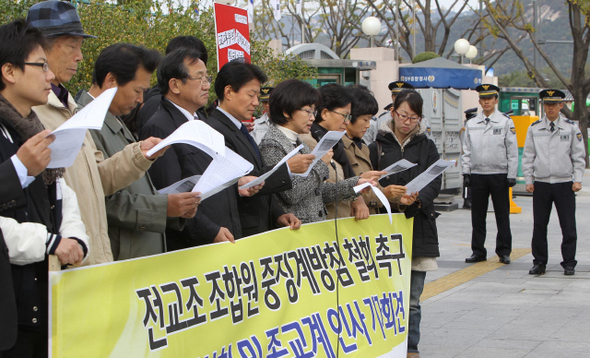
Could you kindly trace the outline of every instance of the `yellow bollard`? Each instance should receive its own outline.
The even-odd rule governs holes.
[[[513,200],[513,189],[511,186],[509,189],[510,208],[510,214],[515,214],[520,213],[522,212],[522,208],[518,206],[517,205]]]

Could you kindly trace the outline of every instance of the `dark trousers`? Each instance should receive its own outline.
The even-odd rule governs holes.
[[[534,182],[533,205],[534,225],[532,243],[532,252],[535,264],[547,264],[548,260],[547,226],[549,221],[553,203],[555,203],[563,237],[561,247],[561,251],[563,260],[560,264],[564,267],[570,266],[574,267],[577,263],[575,258],[577,239],[575,215],[575,195],[572,189],[573,182],[551,184],[542,182]]]
[[[7,351],[0,352],[0,358],[46,358],[48,355],[48,335],[47,331],[36,330],[26,326],[18,325],[17,341],[14,347]]]
[[[495,214],[498,233],[496,237],[496,249],[495,251],[497,255],[510,255],[511,251],[512,243],[509,215],[510,206],[509,195],[509,187],[506,182],[507,174],[482,175],[472,174],[471,179],[472,206],[471,210],[472,226],[472,250],[474,255],[485,257],[487,256],[487,252],[485,248],[486,230],[486,221],[489,198],[491,196]]]

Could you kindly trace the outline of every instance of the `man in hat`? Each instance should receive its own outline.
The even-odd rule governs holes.
[[[108,229],[104,197],[126,187],[140,178],[151,165],[154,159],[162,155],[161,151],[148,158],[146,152],[162,139],[149,138],[142,142],[129,144],[125,149],[108,159],[104,159],[96,147],[89,132],[87,132],[83,145],[72,166],[64,173],[64,177],[77,195],[80,208],[80,213],[90,240],[90,254],[84,264],[95,264],[113,261]],[[49,67],[55,76],[51,82],[51,89],[47,104],[32,108],[46,128],[54,130],[70,118],[77,110],[77,106],[73,98],[63,85],[75,75],[78,65],[83,59],[81,48],[84,39],[95,37],[85,33],[74,5],[61,1],[45,1],[34,5],[29,9],[27,20],[31,25],[40,29],[48,39],[47,60]]]
[[[489,196],[491,195],[497,225],[496,252],[501,263],[509,264],[512,245],[512,240],[509,216],[510,201],[509,194],[509,188],[515,185],[518,166],[518,151],[515,128],[512,119],[497,110],[499,88],[491,84],[484,84],[475,88],[479,93],[479,102],[483,110],[466,123],[463,144],[462,165],[465,187],[470,187],[472,200],[471,214],[472,222],[472,255],[464,260],[468,263],[472,263],[487,260],[487,252],[485,247],[486,229],[486,220]]]
[[[560,114],[565,96],[564,92],[554,89],[548,89],[540,92],[540,98],[543,102],[543,107],[545,114],[543,118],[531,124],[527,132],[522,161],[522,168],[525,179],[527,192],[533,193],[533,205],[534,225],[532,241],[533,266],[528,274],[544,274],[548,260],[547,227],[554,202],[557,211],[563,236],[561,250],[563,260],[561,264],[565,275],[574,275],[577,262],[575,258],[577,238],[575,215],[575,192],[581,191],[585,164],[585,151],[581,133],[577,125],[571,120]]]
[[[272,91],[274,87],[262,87],[260,90],[260,94],[259,101],[261,102],[263,109],[263,115],[254,121],[254,128],[250,134],[254,139],[258,146],[266,133],[269,127],[269,98]]]

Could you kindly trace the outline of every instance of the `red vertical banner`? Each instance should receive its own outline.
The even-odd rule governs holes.
[[[247,10],[232,6],[216,3],[214,3],[217,57],[218,71],[225,64],[233,60],[239,60],[247,63],[251,63],[248,15]]]

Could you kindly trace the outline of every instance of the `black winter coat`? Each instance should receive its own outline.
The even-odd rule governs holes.
[[[391,132],[380,130],[375,141],[369,146],[372,165],[375,170],[381,170],[401,159],[405,159],[417,165],[405,171],[382,179],[379,183],[384,187],[392,184],[405,185],[424,171],[432,164],[438,160],[440,156],[433,141],[429,139],[423,134],[417,134],[402,148]],[[440,257],[436,219],[439,214],[435,212],[433,201],[439,194],[441,186],[441,175],[419,192],[419,198],[422,204],[420,209],[417,202],[407,208],[404,212],[407,218],[414,217],[412,255],[414,257]],[[378,143],[382,144],[380,149]]]

